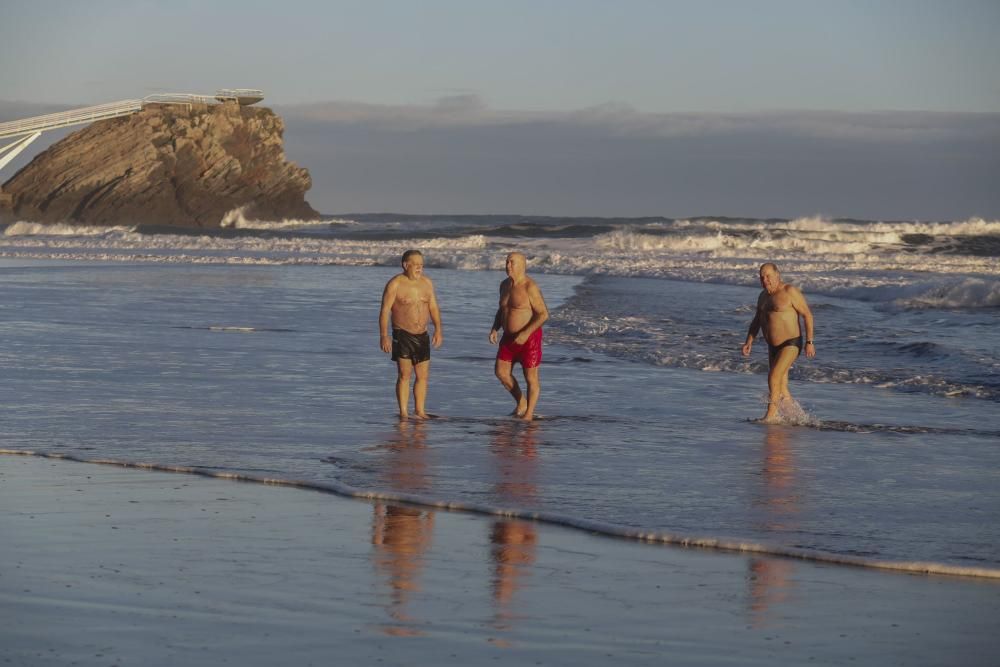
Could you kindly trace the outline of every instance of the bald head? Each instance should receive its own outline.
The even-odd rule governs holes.
[[[508,276],[515,280],[516,280],[524,275],[526,271],[526,258],[521,252],[510,252],[506,258],[506,271]]]

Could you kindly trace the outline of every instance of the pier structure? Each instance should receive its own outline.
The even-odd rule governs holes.
[[[262,100],[264,96],[260,89],[221,89],[213,95],[203,95],[180,93],[165,93],[153,94],[140,99],[125,100],[0,123],[0,140],[11,139],[10,143],[0,147],[0,171],[45,131],[77,125],[88,124],[95,121],[126,116],[137,113],[150,104],[211,104],[235,102],[241,105],[250,105]],[[0,189],[0,204],[7,203],[4,195]]]

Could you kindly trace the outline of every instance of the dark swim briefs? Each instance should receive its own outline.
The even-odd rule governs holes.
[[[769,353],[772,356],[776,354],[786,347],[793,346],[798,349],[798,354],[800,354],[803,346],[803,340],[801,335],[798,337],[790,338],[779,344],[775,345],[768,343]]]
[[[415,365],[430,360],[431,345],[429,333],[413,334],[402,329],[392,328],[392,360],[408,359]]]
[[[538,327],[521,346],[515,343],[516,334],[504,334],[500,341],[496,360],[514,363],[519,361],[524,369],[538,367],[542,360],[542,329]]]

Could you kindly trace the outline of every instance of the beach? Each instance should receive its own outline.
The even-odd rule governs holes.
[[[333,659],[358,664],[664,664],[993,664],[1000,595],[996,582],[885,573],[776,558],[727,554],[615,540],[549,525],[343,499],[319,493],[185,475],[4,455],[0,459],[4,570],[0,583],[5,622],[0,632],[0,661],[18,665],[323,664]]]
[[[999,223],[963,221],[937,224],[818,221],[521,221],[488,219],[332,220],[183,235],[151,230],[11,226],[0,240],[0,333],[3,537],[5,628],[1,643],[11,664],[185,664],[317,662],[334,651],[363,664],[490,660],[520,664],[660,664],[673,657],[682,664],[988,664],[995,651],[1000,572],[1000,450],[996,255],[990,251]],[[393,389],[396,369],[378,346],[378,296],[407,246],[421,247],[443,311],[445,342],[432,356],[427,421],[397,421]],[[789,387],[802,412],[777,426],[754,423],[764,410],[766,353],[738,354],[759,292],[756,269],[764,256],[777,256],[790,282],[802,286],[816,317],[817,357],[794,364]],[[522,249],[553,317],[545,324],[540,419],[528,424],[509,418],[513,403],[492,373],[495,348],[488,343],[504,255]],[[816,254],[800,256],[802,243],[816,244]]]

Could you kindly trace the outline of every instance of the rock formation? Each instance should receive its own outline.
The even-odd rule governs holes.
[[[246,218],[270,220],[319,218],[319,214],[303,198],[312,183],[307,170],[286,161],[283,151],[283,121],[269,109],[230,104],[151,105],[131,116],[95,122],[49,147],[3,185],[5,217],[38,222],[64,222],[93,225],[169,225],[215,229],[228,211],[241,207]]]

